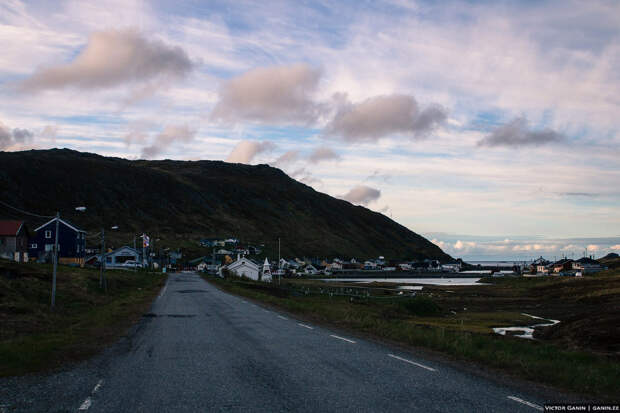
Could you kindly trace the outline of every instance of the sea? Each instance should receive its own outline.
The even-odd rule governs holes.
[[[475,265],[479,265],[482,267],[503,267],[522,266],[528,264],[528,262],[524,260],[517,261],[517,260],[490,261],[473,261],[465,260],[468,264]]]
[[[429,285],[454,286],[483,285],[477,282],[481,279],[479,278],[463,278],[453,277],[451,278],[330,278],[322,279],[323,281],[334,282],[349,282],[358,284],[362,284],[374,282],[387,282],[403,284],[424,284]]]

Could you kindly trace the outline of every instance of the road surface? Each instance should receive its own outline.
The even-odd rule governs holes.
[[[216,411],[393,412],[413,411],[428,412],[537,412],[545,402],[537,396],[517,389],[467,372],[449,363],[426,359],[398,348],[363,340],[346,333],[325,329],[221,291],[192,273],[172,273],[152,307],[128,338],[113,346],[101,355],[65,371],[48,376],[5,379],[1,382],[0,413],[18,411],[49,412],[208,412]]]

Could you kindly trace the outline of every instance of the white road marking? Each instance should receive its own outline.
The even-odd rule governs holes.
[[[300,323],[296,323],[300,326],[304,327],[308,329],[313,329],[313,327]]]
[[[94,388],[92,392],[92,394],[95,394],[101,387],[103,383],[103,380],[100,380]]]
[[[331,337],[345,341],[351,343],[355,344],[356,342],[352,340],[342,337],[335,335],[330,335]]]
[[[247,301],[243,300],[242,301],[242,302],[247,304]]]
[[[541,411],[545,410],[540,406],[522,399],[512,396],[507,396],[507,398],[512,400],[523,404],[533,408],[537,410]]]
[[[389,357],[411,364],[430,371],[436,371],[436,369],[432,368],[416,362],[402,358],[398,356],[392,354],[388,354]]]
[[[89,396],[81,405],[78,410],[79,411],[84,411],[88,410],[92,403],[91,399]]]
[[[88,396],[80,406],[78,410],[79,411],[84,411],[88,410],[91,406],[92,404],[92,400],[90,396]],[[96,385],[93,389],[91,393],[91,396],[98,392],[101,387],[103,383],[103,379],[101,379]]]
[[[278,317],[284,320],[288,320],[286,317],[279,315],[278,316]]]
[[[161,298],[165,293],[167,289],[168,283],[166,283],[163,289],[162,290],[162,291],[158,297],[159,298]]]

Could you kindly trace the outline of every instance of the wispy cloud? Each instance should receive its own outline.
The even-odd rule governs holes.
[[[148,88],[155,88],[163,82],[184,77],[193,69],[194,65],[184,50],[177,46],[172,46],[158,40],[149,39],[135,30],[111,30],[96,32],[91,35],[86,46],[72,62],[40,69],[19,84],[19,89],[26,92],[36,92],[49,89],[60,89],[71,87],[82,89],[97,89],[128,84],[149,84]]]
[[[146,158],[154,158],[162,153],[171,145],[176,142],[188,143],[193,140],[197,132],[195,129],[192,129],[186,125],[168,125],[160,133],[156,135],[150,145],[143,147],[141,157]]]
[[[336,135],[347,141],[375,141],[383,137],[395,134],[403,135],[414,138],[422,137],[432,131],[446,119],[446,110],[434,104],[422,110],[413,96],[395,94],[393,95],[375,96],[357,104],[347,103],[341,105],[333,119],[326,127],[326,133],[330,135]]]
[[[295,162],[298,158],[299,160],[299,151],[297,150],[291,150],[284,153],[277,158],[274,162],[275,165],[280,166],[289,164]]]
[[[341,198],[355,204],[367,205],[371,202],[379,199],[381,195],[381,191],[380,190],[363,185],[358,185],[353,188],[348,192],[340,197]]]
[[[12,130],[1,122],[0,123],[0,150],[6,149],[11,147],[15,145],[21,146],[32,142],[34,137],[34,133],[30,130],[26,129],[14,128]]]
[[[527,120],[523,117],[519,117],[514,119],[506,124],[499,127],[490,134],[478,142],[478,146],[487,146],[492,147],[505,146],[509,147],[536,146],[552,143],[560,142],[565,139],[563,135],[548,128],[540,130],[533,130],[529,128]]]
[[[241,121],[262,122],[269,122],[279,124],[309,124],[315,121],[321,113],[321,106],[314,101],[312,96],[316,89],[321,75],[321,71],[306,64],[295,64],[291,65],[267,67],[254,69],[227,81],[220,87],[219,100],[211,115],[211,119],[232,122]]]
[[[310,153],[308,157],[308,161],[315,164],[323,161],[336,160],[340,159],[340,155],[339,155],[333,150],[327,147],[320,147],[315,149]]]
[[[225,162],[249,164],[259,153],[271,151],[276,147],[275,144],[269,141],[261,141],[263,142],[245,140],[238,143],[228,156]]]

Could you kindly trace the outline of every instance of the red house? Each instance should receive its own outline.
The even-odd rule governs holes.
[[[27,227],[23,221],[4,220],[0,220],[0,258],[4,258],[17,261],[18,262],[28,262],[28,236],[29,238]]]

